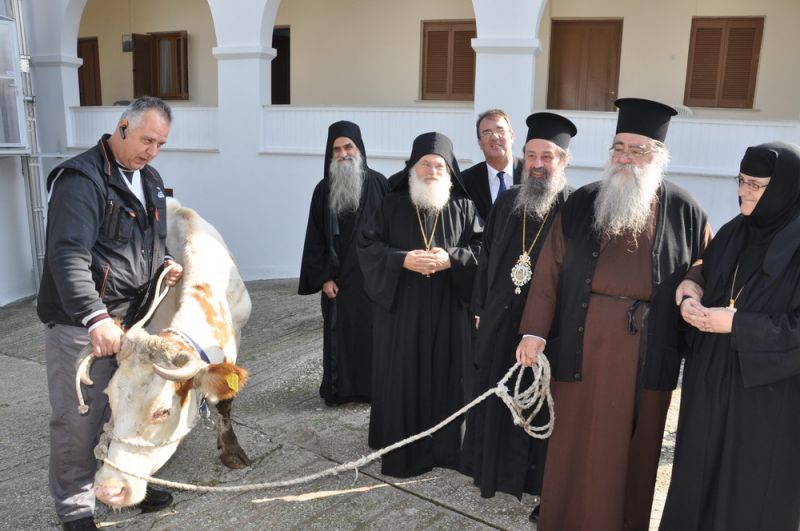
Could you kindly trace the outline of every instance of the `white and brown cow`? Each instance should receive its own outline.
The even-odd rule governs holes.
[[[138,475],[152,475],[166,462],[195,423],[202,398],[218,407],[217,441],[221,459],[230,468],[241,468],[251,463],[238,442],[231,425],[231,401],[246,379],[246,371],[235,365],[241,329],[250,317],[251,302],[238,270],[220,234],[192,209],[181,207],[177,201],[169,200],[167,246],[177,262],[184,266],[183,278],[161,304],[147,328],[150,332],[131,330],[123,339],[117,359],[120,366],[107,388],[112,414],[111,442],[103,465],[95,476],[95,493],[99,500],[115,508],[126,507],[139,503],[145,495],[146,482],[118,472],[114,466]],[[209,363],[202,360],[200,350],[207,355]]]

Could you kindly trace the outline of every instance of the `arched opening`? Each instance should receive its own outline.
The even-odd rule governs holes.
[[[443,5],[425,0],[408,0],[404,2],[376,2],[368,0],[357,0],[344,4],[321,0],[293,0],[280,2],[273,26],[264,27],[265,38],[261,42],[272,42],[273,31],[288,31],[290,42],[290,102],[296,105],[413,106],[426,99],[422,81],[427,69],[432,67],[441,76],[443,83],[464,73],[463,62],[471,63],[467,92],[456,90],[454,98],[436,98],[437,102],[447,99],[467,105],[471,104],[475,55],[469,40],[475,36],[475,15],[471,0],[454,0]],[[433,65],[428,64],[436,54],[425,54],[425,25],[436,22],[441,26],[472,26],[472,33],[453,31],[437,34],[441,62]]]
[[[216,36],[210,9],[207,2],[179,0],[86,0],[80,19],[77,53],[84,61],[78,72],[80,105],[109,105],[126,102],[145,94],[159,96],[173,104],[211,107],[217,105],[217,62],[211,51],[216,45]]]

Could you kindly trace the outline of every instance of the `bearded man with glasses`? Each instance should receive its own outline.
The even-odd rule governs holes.
[[[602,180],[577,189],[566,201],[544,245],[535,270],[519,331],[524,335],[517,349],[517,360],[530,366],[543,351],[550,360],[553,371],[552,389],[555,405],[555,428],[548,446],[541,499],[540,530],[648,530],[663,431],[667,412],[686,347],[674,291],[690,267],[701,258],[711,233],[706,214],[687,192],[662,178],[669,158],[663,143],[674,108],[652,101],[627,97],[615,102],[619,109],[617,128]]]

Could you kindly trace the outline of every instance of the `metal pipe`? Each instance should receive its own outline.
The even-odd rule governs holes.
[[[29,227],[33,268],[32,272],[35,289],[38,293],[43,268],[46,245],[46,200],[42,172],[42,158],[39,152],[39,147],[35,106],[35,95],[30,67],[30,56],[28,47],[23,14],[21,6],[21,0],[13,0],[12,7],[17,33],[18,44],[20,55],[20,74],[22,85],[25,119],[28,138],[29,154],[21,157],[22,168],[28,206]]]

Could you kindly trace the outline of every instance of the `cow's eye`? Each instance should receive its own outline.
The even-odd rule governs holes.
[[[170,410],[165,408],[166,409],[160,409],[155,411],[152,416],[152,421],[155,423],[164,422],[168,418],[170,414]]]

